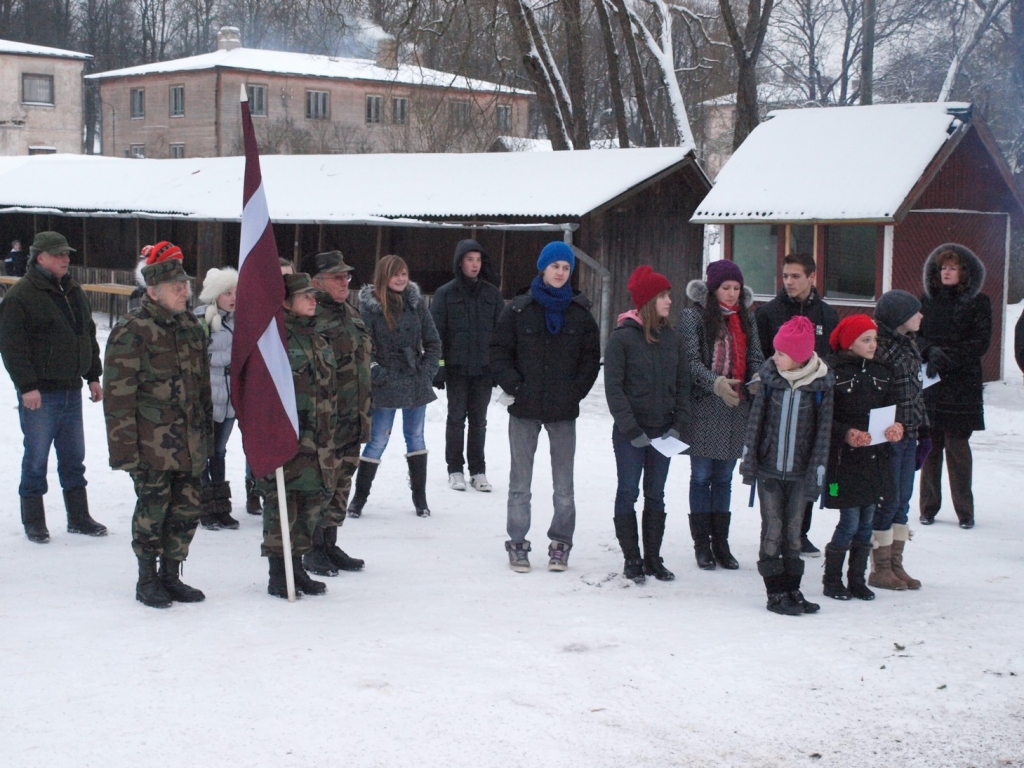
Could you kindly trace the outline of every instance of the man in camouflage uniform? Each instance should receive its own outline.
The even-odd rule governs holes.
[[[168,607],[172,601],[197,602],[205,599],[202,592],[181,582],[179,574],[198,524],[202,473],[212,449],[213,414],[206,335],[193,314],[186,311],[191,279],[178,258],[143,267],[147,293],[140,306],[123,317],[112,330],[107,343],[104,370],[104,406],[111,468],[127,470],[134,481],[137,501],[132,523],[132,547],[138,559],[139,571],[136,598],[151,607]]]
[[[295,583],[298,592],[309,595],[326,593],[326,585],[309,577],[302,565],[302,556],[311,551],[313,534],[325,504],[331,497],[337,482],[339,459],[336,440],[338,395],[335,357],[330,345],[316,330],[316,305],[315,289],[307,273],[284,275],[286,290],[284,321],[287,335],[287,348],[293,374],[299,425],[298,454],[283,466]],[[275,474],[271,474],[257,481],[265,496],[262,555],[268,558],[270,575],[268,591],[271,595],[287,598],[285,567],[280,514]]]
[[[353,476],[359,462],[360,444],[369,441],[371,403],[370,384],[371,337],[358,311],[348,301],[350,280],[353,268],[345,263],[340,251],[331,251],[304,258],[303,267],[313,276],[313,284],[318,290],[315,328],[330,344],[337,362],[338,428],[336,437],[341,462],[338,473],[338,480],[333,496],[325,508],[313,536],[313,549],[303,560],[306,569],[320,575],[335,576],[339,570],[356,571],[363,568],[365,561],[349,556],[337,546],[337,530],[344,522]]]

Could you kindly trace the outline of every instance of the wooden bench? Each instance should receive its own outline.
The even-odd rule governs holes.
[[[106,295],[108,299],[108,310],[111,327],[119,315],[117,297],[122,296],[130,296],[135,290],[137,286],[112,283],[98,283],[94,284],[81,284],[83,290],[90,293]],[[0,286],[4,286],[6,292],[6,287],[14,284],[21,278],[10,276],[0,276]]]

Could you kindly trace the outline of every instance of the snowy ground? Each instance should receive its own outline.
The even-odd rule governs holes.
[[[919,528],[905,558],[910,572],[925,583],[920,592],[880,592],[873,603],[821,599],[821,559],[808,560],[804,592],[823,604],[820,614],[789,619],[765,612],[763,585],[755,570],[759,523],[742,487],[735,493],[732,542],[741,570],[702,572],[695,567],[686,521],[687,459],[676,458],[668,483],[669,524],[663,553],[677,580],[636,586],[623,580],[611,519],[616,477],[601,383],[587,400],[578,424],[576,541],[567,573],[513,574],[503,549],[508,462],[505,409],[491,404],[488,460],[495,493],[453,492],[444,483],[442,398],[428,410],[427,443],[432,450],[428,491],[433,517],[419,520],[412,512],[400,440],[389,446],[364,516],[343,526],[340,544],[368,562],[365,572],[329,579],[329,594],[292,604],[266,595],[266,563],[259,557],[260,521],[243,512],[241,447],[236,434],[228,454],[240,530],[197,533],[185,579],[206,592],[207,602],[157,611],[136,603],[129,527],[134,498],[128,475],[107,470],[101,407],[85,403],[89,488],[94,516],[111,529],[108,538],[67,535],[54,464],[47,503],[52,541],[43,547],[26,541],[19,522],[16,493],[21,451],[13,387],[0,376],[0,423],[8,459],[0,468],[7,508],[0,533],[0,766],[135,766],[168,762],[183,766],[628,766],[1024,766],[1024,548],[1020,498],[1024,469],[1024,389],[1011,359],[1009,381],[987,387],[987,432],[975,436],[977,528],[963,532],[946,506],[932,528]],[[534,563],[543,564],[550,507],[545,440],[535,479]],[[823,547],[835,523],[835,512],[817,511],[810,538]]]

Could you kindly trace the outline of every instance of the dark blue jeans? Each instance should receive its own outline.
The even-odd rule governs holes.
[[[892,443],[892,464],[895,478],[896,500],[878,506],[874,517],[873,528],[878,531],[889,531],[893,524],[907,524],[910,500],[913,493],[916,463],[917,438],[906,437],[897,443]]]
[[[618,482],[614,506],[615,516],[635,514],[635,504],[639,497],[641,474],[643,479],[644,509],[660,512],[665,512],[664,491],[670,464],[670,459],[651,446],[639,448],[634,447],[618,428],[613,425],[612,440],[616,461]]]
[[[737,460],[719,460],[696,456],[690,456],[691,473],[689,497],[690,514],[708,514],[714,512],[729,512],[731,503],[731,486],[733,473]]]
[[[232,417],[220,422],[214,422],[214,453],[208,460],[202,479],[203,485],[213,482],[217,483],[225,481],[226,474],[225,467],[226,448],[236,420]]]
[[[65,491],[86,487],[84,459],[85,453],[82,413],[82,391],[78,389],[41,393],[41,408],[34,410],[29,410],[19,403],[19,416],[24,438],[24,454],[19,495],[24,497],[43,496],[47,491],[47,467],[51,444],[56,451],[60,484]]]
[[[854,541],[866,543],[871,541],[876,505],[869,505],[861,507],[846,508],[839,510],[840,518],[836,526],[831,542],[833,546],[845,549]]]

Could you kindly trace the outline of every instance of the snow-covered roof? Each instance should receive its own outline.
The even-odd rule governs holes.
[[[698,223],[746,223],[776,221],[801,222],[849,220],[883,222],[894,222],[896,213],[945,143],[969,120],[971,105],[964,103],[921,103],[784,110],[773,111],[750,135],[721,170],[711,192],[698,207],[691,221]]]
[[[410,85],[431,86],[478,91],[529,94],[530,92],[482,80],[467,78],[450,73],[403,63],[395,69],[378,66],[374,60],[246,48],[241,47],[229,50],[221,49],[210,53],[87,75],[87,79],[99,80],[162,73],[174,73],[219,68],[264,73],[351,80],[377,81]]]
[[[271,219],[283,223],[349,223],[455,217],[478,220],[490,217],[514,216],[551,221],[581,216],[694,155],[685,148],[654,148],[597,152],[317,155],[271,155],[260,158]],[[188,159],[132,159],[77,155],[45,155],[0,159],[0,210],[232,221],[240,220],[244,163],[243,157]]]
[[[0,54],[11,54],[43,56],[79,59],[85,60],[93,58],[90,54],[67,50],[0,39]]]

